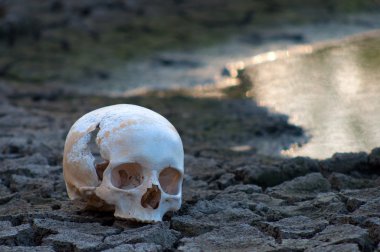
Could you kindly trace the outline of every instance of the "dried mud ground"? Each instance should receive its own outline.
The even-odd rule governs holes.
[[[380,149],[375,149],[370,153],[356,153],[336,154],[327,160],[314,160],[306,157],[288,158],[260,155],[261,146],[274,144],[285,145],[286,140],[302,136],[302,129],[288,124],[286,116],[273,114],[249,100],[239,99],[227,99],[195,98],[181,94],[158,94],[127,98],[108,98],[71,94],[58,89],[25,88],[0,84],[0,251],[334,251],[380,251]],[[112,213],[100,213],[83,210],[83,203],[69,201],[65,189],[61,164],[64,141],[69,128],[78,117],[92,109],[114,103],[132,103],[152,108],[167,117],[177,128],[183,139],[185,150],[185,167],[184,198],[181,210],[167,215],[162,223],[143,225],[115,219]],[[247,144],[247,138],[255,146],[248,150],[240,146]]]

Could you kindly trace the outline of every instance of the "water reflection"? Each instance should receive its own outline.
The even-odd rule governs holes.
[[[310,48],[308,47],[295,56],[293,51],[287,52],[267,54],[270,59],[249,66],[246,70],[253,84],[253,88],[247,93],[261,104],[281,113],[288,114],[292,123],[303,126],[308,132],[311,137],[308,143],[301,147],[295,147],[283,153],[293,156],[305,155],[317,158],[322,158],[330,156],[336,152],[369,151],[372,147],[380,146],[380,32]]]

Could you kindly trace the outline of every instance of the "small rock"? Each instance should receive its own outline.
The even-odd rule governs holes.
[[[196,179],[204,179],[206,180],[211,177],[215,176],[216,173],[222,174],[223,170],[221,168],[219,172],[218,173],[218,168],[217,168],[219,163],[216,159],[199,157],[189,156],[191,155],[185,155],[185,160],[186,174]]]
[[[31,247],[27,246],[0,246],[0,251],[5,252],[55,252],[55,251],[52,247],[48,246],[35,246]]]
[[[165,249],[170,249],[179,237],[180,233],[174,230],[169,229],[168,223],[161,222],[153,225],[149,225],[138,228],[126,230],[120,234],[109,236],[103,242],[112,246],[116,246],[127,243],[132,243],[130,244],[139,243],[153,243],[161,246]]]
[[[1,198],[10,194],[11,194],[11,192],[9,188],[2,183],[4,183],[2,179],[0,179],[0,198]],[[1,201],[0,199],[0,204],[2,204]]]
[[[347,209],[349,212],[353,212],[358,209],[361,205],[365,204],[365,201],[360,200],[356,198],[351,198],[351,197],[347,199],[346,204]]]
[[[240,160],[240,162],[234,161],[229,165],[229,171],[236,174],[236,179],[241,181],[246,184],[256,184],[263,187],[274,186],[278,185],[284,182],[300,176],[303,176],[309,173],[319,171],[318,163],[314,160],[308,158],[298,157],[296,158],[290,159],[283,161],[278,161],[273,163],[263,163],[251,158],[250,159]]]
[[[12,225],[6,226],[9,222],[2,222],[2,226],[3,226],[0,231],[0,244],[4,245],[13,246],[25,245],[29,245],[33,243],[33,231],[30,225],[28,224],[24,224],[17,226],[10,226]]]
[[[352,198],[362,202],[365,203],[369,201],[373,200],[380,196],[379,192],[379,187],[374,187],[376,188],[370,188],[358,190],[343,190],[338,194],[342,197],[348,199],[348,198]]]
[[[353,225],[347,224],[342,224],[340,225],[332,225],[328,226],[321,232],[315,235],[312,239],[327,243],[326,245],[330,245],[344,243],[354,243],[358,244],[361,248],[365,248],[362,250],[368,251],[371,246],[371,243],[369,237],[368,231],[362,228]]]
[[[355,217],[361,216],[365,217],[366,216],[374,216],[380,217],[379,212],[380,196],[379,192],[380,187],[374,187],[376,188],[371,188],[359,190],[344,190],[339,194],[347,204],[347,207],[350,212],[354,212]]]
[[[53,181],[47,179],[33,178],[28,177],[19,175],[12,175],[11,178],[10,184],[10,188],[14,191],[21,191],[25,190],[30,192],[31,191],[40,190],[46,192],[46,194],[50,194],[49,193],[54,191],[54,186]]]
[[[332,218],[337,215],[342,214],[347,214],[348,212],[345,204],[341,200],[341,198],[336,194],[331,192],[329,193],[319,193],[314,199],[298,202],[292,205],[281,205],[275,208],[277,210],[284,216],[294,216],[301,215],[306,216],[313,219],[322,218],[328,219]]]
[[[226,193],[235,193],[241,191],[239,192],[244,192],[248,194],[257,193],[262,193],[262,188],[256,185],[250,184],[246,185],[233,185],[228,187],[223,191]]]
[[[374,148],[369,155],[368,159],[369,165],[375,172],[380,173],[380,148]]]
[[[182,196],[184,203],[189,202],[194,202],[214,196],[218,193],[219,193],[219,190],[213,190],[209,189],[209,184],[206,182],[202,180],[194,180],[189,176],[185,174],[183,184],[183,194]]]
[[[322,251],[327,252],[337,252],[335,251],[344,252],[360,252],[360,250],[357,244],[352,243],[348,243],[346,244],[340,244],[334,245],[320,246],[312,248],[305,250],[305,252],[318,252]]]
[[[19,193],[15,193],[5,198],[0,198],[0,201],[4,201],[0,208],[0,216],[9,216],[9,213],[12,213],[12,217],[18,214],[25,214],[26,211],[30,210],[30,208],[31,204],[25,200],[19,198]]]
[[[231,185],[235,184],[236,182],[235,178],[235,174],[231,173],[225,173],[218,179],[211,184],[213,185],[210,185],[210,188],[216,187],[216,189],[218,189],[222,190]]]
[[[380,217],[380,197],[373,199],[362,205],[356,210],[352,213],[355,215],[367,216],[374,217]]]
[[[30,174],[34,177],[46,177],[51,178],[53,174],[60,174],[60,173],[62,170],[62,166],[57,166],[43,165],[30,164],[20,167],[21,168],[25,170],[28,174]]]
[[[28,141],[27,140],[25,137],[14,137],[6,139],[1,139],[0,146],[0,153],[5,154],[25,154],[25,152],[27,152]]]
[[[218,225],[210,221],[205,221],[202,219],[195,218],[191,216],[187,215],[184,215],[180,216],[176,216],[172,218],[171,222],[172,228],[182,233],[187,236],[196,236],[210,231],[217,227],[218,227]]]
[[[337,190],[348,189],[358,189],[379,186],[379,182],[375,180],[365,179],[360,179],[352,177],[341,173],[337,173],[333,172],[328,178],[333,189]]]
[[[374,218],[370,218],[365,221],[365,226],[368,228],[370,237],[377,243],[379,243],[380,241],[380,218],[376,217],[372,217]]]
[[[228,77],[232,77],[231,70],[229,68],[225,66],[225,67],[222,68],[221,72],[221,76]]]
[[[178,249],[180,251],[254,251],[263,252],[268,251],[272,251],[276,249],[277,245],[273,238],[264,234],[256,228],[245,224],[238,224],[240,225],[226,226],[222,227],[196,237],[190,238],[184,238],[180,240],[181,244]]]
[[[253,193],[248,185],[241,185],[242,190],[247,190],[251,193],[246,193],[241,191],[233,192],[221,193],[211,200],[201,200],[187,209],[179,216],[174,216],[172,219],[172,224],[173,228],[182,232],[188,236],[194,236],[199,235],[214,229],[214,228],[226,225],[253,223],[269,219],[277,219],[278,213],[272,209],[272,206],[277,206],[281,204],[282,200],[274,199],[267,195],[260,193]]]
[[[319,193],[324,192],[328,192],[331,188],[330,184],[327,179],[326,179],[319,173],[311,173],[305,176],[298,177],[290,181],[285,182],[277,186],[267,189],[267,192],[272,196],[277,197],[291,201],[299,201],[313,198]]]
[[[5,229],[7,229],[11,227],[12,227],[12,223],[9,221],[0,221],[0,229],[1,231]]]
[[[186,68],[197,68],[203,65],[202,64],[200,61],[199,61],[182,57],[175,55],[166,55],[168,56],[163,56],[157,57],[154,61],[159,64],[166,67]]]
[[[65,230],[58,233],[59,234],[49,235],[43,239],[43,245],[52,245],[55,250],[64,251],[78,251],[93,250],[102,243],[102,236],[98,236],[81,233],[73,230]]]
[[[297,238],[299,239],[283,239],[279,245],[279,250],[277,251],[303,251],[308,248],[313,247],[319,246],[319,245],[323,244],[322,242],[309,239],[303,239]]]
[[[60,221],[47,218],[45,219],[33,219],[33,226],[38,229],[40,229],[46,232],[64,232],[75,231],[80,233],[84,233],[92,235],[108,235],[106,236],[113,235],[118,233],[122,230],[114,227],[104,226],[97,223],[82,223],[66,221]]]
[[[348,174],[353,171],[367,170],[368,165],[367,160],[368,157],[366,153],[362,152],[358,153],[338,153],[334,154],[331,158],[320,162],[322,170],[323,171],[328,173],[333,172]]]
[[[7,172],[14,170],[18,170],[20,168],[18,167],[23,167],[31,164],[40,165],[48,165],[48,163],[47,159],[43,156],[41,154],[37,153],[38,154],[34,154],[34,155],[16,159],[11,159],[5,160],[0,168],[0,171]]]
[[[104,250],[103,252],[158,252],[163,250],[161,246],[159,245],[154,244],[150,243],[138,243],[136,244],[124,244],[111,249]]]
[[[295,217],[285,218],[275,222],[263,222],[262,226],[267,233],[279,240],[284,239],[309,238],[310,238],[325,228],[329,223],[325,220],[313,220],[307,217],[303,216],[293,216]]]

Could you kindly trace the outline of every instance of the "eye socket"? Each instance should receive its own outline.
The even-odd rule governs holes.
[[[120,189],[126,190],[135,188],[142,184],[144,177],[142,173],[142,167],[137,163],[126,163],[118,166],[113,169],[111,175],[111,183],[116,187]]]
[[[159,176],[159,180],[161,187],[165,193],[169,194],[174,195],[178,194],[180,185],[181,173],[177,170],[171,167],[167,167],[162,170]]]

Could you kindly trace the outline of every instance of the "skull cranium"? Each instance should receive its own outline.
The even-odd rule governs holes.
[[[77,120],[70,130],[66,139],[63,162],[64,176],[69,198],[85,200],[89,206],[99,209],[105,209],[114,208],[116,217],[146,222],[152,222],[161,221],[165,212],[178,210],[181,204],[182,184],[184,169],[184,153],[181,138],[171,123],[159,114],[150,110],[136,105],[121,104],[106,107],[90,112]],[[98,163],[90,148],[91,134],[97,130],[96,142],[103,162]]]

